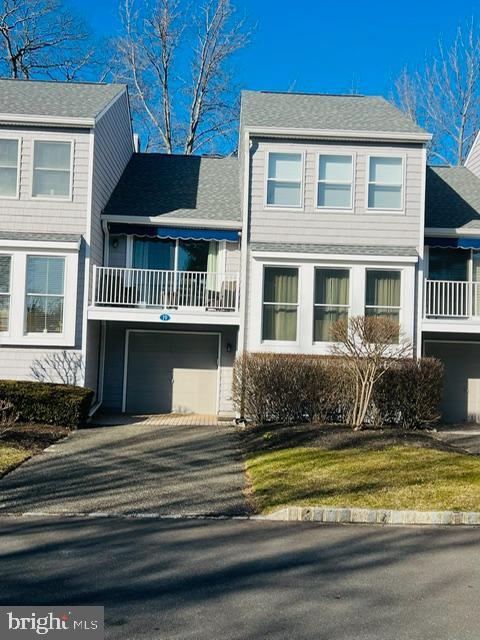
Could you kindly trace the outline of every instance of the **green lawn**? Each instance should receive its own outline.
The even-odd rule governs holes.
[[[33,453],[29,449],[21,448],[2,443],[0,443],[0,477],[8,471],[21,463]]]
[[[472,456],[433,449],[402,446],[394,446],[379,450],[356,448],[329,450],[318,448],[296,447],[248,454],[246,465],[252,491],[252,499],[256,508],[262,512],[268,512],[287,505],[381,508],[429,510],[451,510],[480,511],[480,459]]]

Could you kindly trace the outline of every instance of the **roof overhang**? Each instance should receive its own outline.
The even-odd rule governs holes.
[[[81,244],[81,236],[79,239],[74,241],[60,241],[38,240],[2,240],[0,237],[0,247],[3,249],[21,249],[56,250],[73,251],[78,252]]]
[[[436,237],[469,237],[473,236],[480,237],[480,228],[437,228],[425,227],[425,236]]]
[[[4,114],[0,113],[0,124],[15,125],[32,125],[53,126],[57,126],[73,128],[92,128],[95,124],[95,118],[71,118],[61,117],[18,114]]]
[[[398,132],[370,131],[342,130],[307,129],[301,128],[290,128],[260,127],[246,126],[245,130],[250,136],[263,137],[295,138],[333,140],[355,140],[396,142],[425,143],[431,140],[432,134],[425,132],[412,133]]]
[[[252,250],[251,252],[253,259],[290,261],[297,262],[302,260],[311,261],[319,261],[319,259],[326,262],[331,261],[355,262],[390,263],[410,263],[414,264],[418,262],[418,256],[395,256],[363,254],[321,253],[300,253],[281,251]]]
[[[166,218],[162,215],[156,216],[146,216],[103,214],[102,219],[107,222],[118,223],[123,223],[139,225],[154,225],[164,227],[175,227],[215,229],[229,229],[240,230],[242,227],[242,221],[236,221],[216,220],[197,218]]]

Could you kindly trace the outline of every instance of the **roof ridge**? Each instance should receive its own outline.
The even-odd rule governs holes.
[[[85,81],[71,81],[47,79],[37,79],[15,78],[0,78],[0,82],[25,83],[37,83],[52,84],[66,86],[72,86],[85,85],[89,86],[122,87],[128,86],[124,83],[105,82]]]

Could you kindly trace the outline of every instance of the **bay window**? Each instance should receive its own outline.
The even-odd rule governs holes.
[[[271,205],[281,207],[301,207],[302,203],[302,186],[303,164],[303,155],[300,153],[288,153],[270,152],[268,156],[267,190],[266,201],[267,205]]]
[[[366,275],[366,292],[365,315],[387,318],[391,319],[399,325],[400,317],[401,287],[401,274],[399,271],[379,270],[367,270]]]
[[[11,257],[8,255],[0,255],[0,333],[4,333],[8,332],[9,328],[10,304],[11,280]]]
[[[336,321],[343,319],[348,318],[349,306],[349,269],[317,268],[315,272],[314,315],[314,342],[327,342],[331,341],[331,330]]]
[[[399,157],[371,156],[369,160],[368,187],[368,209],[391,210],[401,210],[403,206],[403,158]]]
[[[262,337],[263,341],[296,341],[297,335],[298,289],[298,269],[289,267],[265,267],[264,272]]]
[[[32,197],[55,198],[69,199],[71,196],[71,183],[72,179],[71,170],[71,165],[72,145],[70,142],[44,141],[34,140],[33,163]]]
[[[18,196],[18,175],[19,153],[19,141],[16,139],[0,139],[0,198],[4,197],[13,198]]]
[[[321,208],[352,209],[353,160],[352,156],[344,155],[319,155],[318,169],[317,207]]]
[[[63,332],[64,291],[65,259],[61,257],[37,256],[31,256],[27,257],[26,302],[26,334],[36,333],[53,334]]]

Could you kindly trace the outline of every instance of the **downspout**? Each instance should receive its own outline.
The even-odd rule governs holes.
[[[244,158],[243,177],[243,200],[242,223],[241,246],[241,272],[240,295],[240,325],[238,351],[242,354],[242,357],[246,355],[246,334],[247,312],[247,290],[248,268],[249,219],[249,190],[250,168],[250,135],[248,129],[245,129],[243,135]],[[244,391],[243,374],[242,377],[241,399],[240,414],[239,419],[244,419]]]
[[[96,396],[97,400],[91,408],[89,412],[89,419],[95,414],[102,404],[103,400],[104,375],[105,363],[105,354],[106,332],[106,321],[101,321],[100,331],[101,329],[100,342],[100,347],[98,361],[97,393]]]

